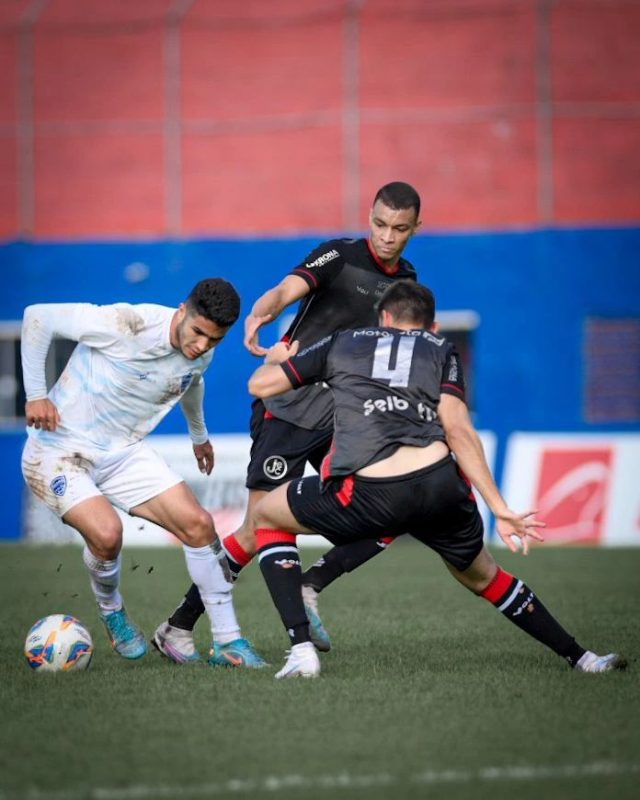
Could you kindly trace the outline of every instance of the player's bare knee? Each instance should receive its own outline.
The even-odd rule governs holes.
[[[266,528],[273,527],[273,522],[269,510],[268,497],[267,497],[257,505],[252,514],[252,519],[254,530],[261,528]]]
[[[99,534],[92,536],[89,548],[96,557],[102,560],[114,560],[119,554],[122,548],[122,525],[114,524],[100,531]]]
[[[181,539],[183,543],[191,547],[202,547],[214,542],[216,535],[215,528],[212,517],[206,509],[202,508],[198,508],[190,512],[188,523],[183,527]]]

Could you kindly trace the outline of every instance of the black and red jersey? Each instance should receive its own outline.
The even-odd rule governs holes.
[[[320,381],[326,382],[332,391],[335,407],[333,444],[320,472],[323,478],[348,475],[391,455],[402,445],[425,446],[446,438],[436,410],[442,393],[449,393],[465,400],[464,378],[459,357],[453,346],[445,338],[423,330],[404,331],[392,328],[368,327],[333,334],[306,348],[281,365],[293,386],[297,387]]]
[[[392,269],[384,266],[371,250],[368,241],[364,239],[336,239],[325,242],[312,251],[303,262],[294,268],[290,274],[299,276],[308,283],[311,292],[302,299],[297,313],[285,336],[288,341],[299,340],[302,349],[320,339],[339,331],[377,324],[376,303],[389,285],[396,279],[416,279],[416,270],[402,257]],[[333,423],[333,411],[331,394],[320,384],[265,401],[265,405],[274,416],[307,429],[331,427]]]

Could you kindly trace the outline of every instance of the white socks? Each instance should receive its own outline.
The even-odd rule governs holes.
[[[92,554],[85,544],[83,551],[83,561],[89,572],[91,587],[101,610],[106,613],[116,611],[122,608],[123,603],[119,588],[119,583],[121,560],[120,553],[115,560],[101,560]]]
[[[203,547],[191,547],[183,544],[183,548],[188,571],[192,581],[196,584],[210,621],[213,641],[224,644],[239,638],[241,634],[232,600],[231,592],[233,584],[226,579],[219,558],[214,551],[213,545],[207,545]]]

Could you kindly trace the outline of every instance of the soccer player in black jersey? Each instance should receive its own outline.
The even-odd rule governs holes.
[[[304,346],[339,330],[375,324],[377,320],[375,305],[387,287],[399,279],[416,279],[415,268],[400,255],[420,224],[420,197],[413,187],[402,181],[384,185],[376,194],[370,214],[369,238],[329,240],[317,247],[277,285],[259,298],[245,321],[245,345],[255,356],[263,356],[268,351],[258,343],[261,326],[273,321],[289,306],[300,300],[298,312],[284,337],[285,341],[297,340]],[[256,551],[253,515],[256,504],[264,495],[293,478],[301,477],[307,462],[317,469],[328,450],[333,432],[333,402],[331,393],[325,385],[318,384],[262,402],[253,403],[251,425],[252,447],[246,483],[249,493],[246,517],[240,529],[223,540],[233,577],[250,561]],[[389,540],[384,536],[378,540],[356,542],[333,548],[309,572],[309,584],[303,592],[317,647],[328,651],[331,643],[317,612],[317,592],[346,571],[350,571],[384,549]],[[162,653],[178,663],[197,659],[192,630],[203,609],[197,587],[193,585],[176,611],[156,629],[153,642]],[[243,665],[241,658],[232,665]]]
[[[267,399],[294,388],[325,381],[331,388],[335,404],[334,438],[318,476],[296,479],[263,497],[255,512],[259,565],[292,644],[289,657],[275,678],[314,677],[320,673],[320,660],[309,633],[309,625],[301,595],[302,578],[295,533],[320,533],[336,544],[406,532],[437,552],[457,581],[493,604],[512,622],[583,672],[603,672],[626,667],[626,661],[614,652],[602,657],[580,646],[553,617],[530,588],[498,566],[483,542],[483,525],[469,482],[480,492],[495,517],[498,534],[514,553],[518,537],[526,555],[530,539],[543,540],[534,510],[519,514],[508,508],[493,479],[464,400],[464,378],[456,351],[444,338],[431,333],[436,305],[429,289],[411,281],[397,281],[386,290],[379,303],[379,325],[333,334],[301,350],[297,341],[275,345],[250,380],[249,389],[254,396]]]

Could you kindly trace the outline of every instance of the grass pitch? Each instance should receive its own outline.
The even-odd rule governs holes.
[[[245,633],[273,666],[257,672],[172,665],[153,651],[139,662],[126,662],[111,652],[92,600],[79,548],[4,546],[0,550],[3,631],[0,641],[0,800],[143,800],[157,798],[244,798],[401,800],[413,798],[563,798],[637,798],[640,794],[640,701],[639,660],[640,550],[536,549],[527,559],[499,551],[501,565],[523,578],[581,643],[599,652],[622,651],[631,662],[627,672],[589,676],[572,672],[561,660],[506,621],[495,609],[457,585],[435,555],[416,543],[401,541],[357,572],[342,578],[321,597],[321,612],[335,644],[332,652],[322,656],[323,674],[317,681],[275,681],[273,675],[283,662],[287,640],[256,565],[249,567],[236,585],[236,606]],[[138,549],[124,552],[123,591],[129,612],[149,635],[177,604],[189,582],[179,549]],[[31,672],[21,653],[26,632],[37,618],[56,611],[76,615],[91,629],[96,649],[91,669],[80,674],[40,675]],[[205,654],[209,634],[204,619],[197,629],[197,643]],[[304,562],[309,564],[319,552],[304,550]]]

